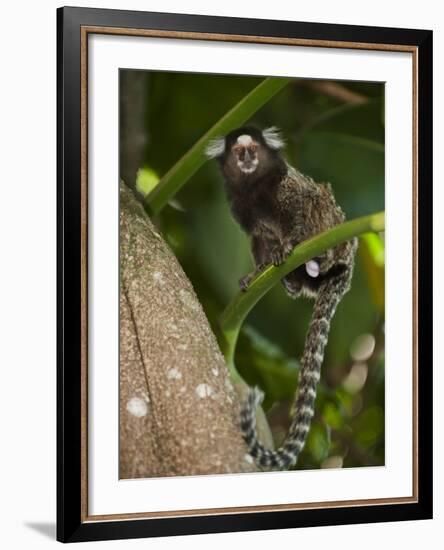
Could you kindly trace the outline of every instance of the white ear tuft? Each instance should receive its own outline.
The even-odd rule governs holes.
[[[281,135],[280,130],[275,126],[271,126],[271,127],[264,129],[262,133],[266,144],[272,149],[278,150],[284,147],[285,142]]]
[[[211,159],[216,158],[220,156],[224,153],[225,149],[225,137],[218,137],[213,139],[209,142],[205,148],[205,155]]]

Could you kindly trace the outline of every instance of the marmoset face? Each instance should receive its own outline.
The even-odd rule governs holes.
[[[252,126],[246,126],[232,131],[227,136],[213,139],[207,146],[205,152],[209,158],[217,158],[221,165],[223,173],[227,181],[234,185],[243,183],[247,181],[252,182],[262,177],[266,174],[281,170],[283,162],[278,151],[283,147],[284,143],[277,128],[273,126],[262,131]]]
[[[242,173],[246,174],[252,174],[257,168],[259,163],[258,150],[261,145],[248,134],[244,134],[239,136],[231,148],[232,153],[235,157],[237,166]]]

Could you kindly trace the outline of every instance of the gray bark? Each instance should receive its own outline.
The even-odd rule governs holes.
[[[129,189],[121,183],[120,241],[120,478],[248,472],[256,470],[242,437],[239,425],[239,390],[233,387],[223,358],[203,310],[187,277],[173,254]]]

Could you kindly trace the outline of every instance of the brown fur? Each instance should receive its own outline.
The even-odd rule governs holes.
[[[247,126],[234,131],[226,136],[224,152],[219,158],[225,179],[227,195],[234,217],[250,237],[255,266],[255,270],[241,279],[240,286],[245,291],[252,278],[268,264],[280,265],[296,246],[307,239],[344,221],[345,217],[341,209],[336,203],[330,185],[316,183],[287,164],[276,149],[268,145],[261,131]],[[266,449],[259,441],[255,426],[255,408],[261,398],[257,390],[251,393],[242,411],[241,425],[252,455],[258,464],[266,467],[279,469],[286,468],[295,463],[305,441],[314,411],[314,404],[324,351],[328,338],[330,322],[342,297],[349,289],[352,275],[357,241],[353,239],[327,251],[315,259],[319,267],[319,277],[313,277],[308,274],[304,265],[299,267],[286,276],[282,281],[288,294],[294,298],[304,294],[315,299],[312,317],[305,342],[294,416],[289,433],[282,446],[276,451]],[[243,173],[238,164],[240,159],[237,138],[242,135],[250,135],[258,146],[248,154],[259,161],[256,170],[250,174]]]

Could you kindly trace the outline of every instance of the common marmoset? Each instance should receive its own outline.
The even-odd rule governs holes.
[[[242,127],[231,132],[226,136],[212,140],[206,148],[207,157],[218,159],[225,181],[225,188],[233,216],[250,237],[255,270],[241,279],[240,284],[242,290],[246,290],[252,278],[269,264],[280,265],[296,246],[305,240],[344,221],[342,209],[336,204],[330,184],[319,184],[296,170],[285,161],[280,152],[285,144],[277,128],[273,127],[261,131],[253,127]],[[275,451],[265,448],[258,438],[256,427],[256,406],[261,403],[262,395],[258,389],[251,390],[241,412],[241,426],[249,451],[258,465],[271,469],[286,469],[295,464],[305,442],[313,415],[317,387],[331,320],[338,304],[350,286],[353,270],[357,239],[353,239],[329,250],[288,274],[282,281],[286,291],[293,298],[304,295],[314,299],[313,311],[304,346],[293,417],[289,431],[281,447]]]

